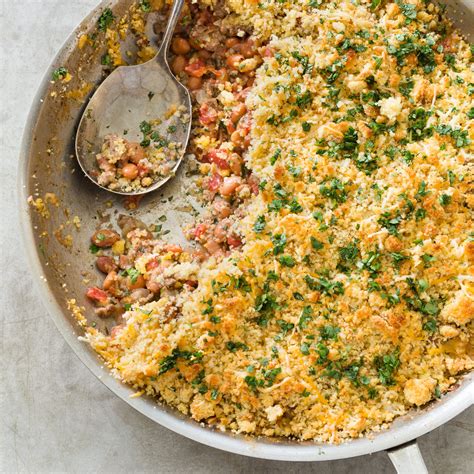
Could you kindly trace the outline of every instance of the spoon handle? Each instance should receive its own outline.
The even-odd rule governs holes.
[[[172,37],[178,20],[184,4],[186,0],[174,0],[169,16],[167,25],[163,37],[161,45],[156,57],[158,60],[165,59],[166,62],[166,56],[169,46],[170,41]]]

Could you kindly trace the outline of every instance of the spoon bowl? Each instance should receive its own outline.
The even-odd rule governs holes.
[[[152,60],[139,65],[118,67],[103,81],[91,98],[81,118],[76,135],[75,146],[76,154],[79,164],[86,176],[98,186],[110,192],[125,195],[140,195],[156,190],[173,177],[183,158],[191,129],[192,106],[189,91],[175,78],[170,69],[166,57],[170,40],[185,0],[175,0],[159,52]],[[127,192],[120,189],[110,189],[97,182],[98,168],[95,156],[100,152],[106,136],[113,134],[140,143],[143,138],[140,123],[159,120],[159,125],[154,128],[164,140],[181,145],[177,159],[171,171],[163,177],[158,177],[149,187]],[[178,109],[181,114],[173,114]]]

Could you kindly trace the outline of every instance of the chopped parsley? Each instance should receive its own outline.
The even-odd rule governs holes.
[[[194,352],[186,351],[182,351],[176,348],[175,348],[170,355],[161,360],[160,363],[159,375],[163,374],[176,367],[177,359],[183,359],[188,361],[189,365],[192,365],[199,362],[203,358],[203,353],[199,351]]]
[[[253,226],[253,230],[257,233],[259,233],[263,231],[266,225],[266,220],[264,215],[259,215],[261,216],[258,216]]]
[[[324,294],[332,296],[333,295],[342,295],[344,292],[344,287],[342,282],[338,281],[331,281],[326,278],[322,277],[314,278],[309,275],[305,275],[304,279],[309,289],[314,291],[318,291]]]
[[[98,26],[99,30],[105,32],[107,28],[111,25],[114,19],[115,18],[111,9],[109,8],[105,8],[101,15],[99,16],[98,21]]]
[[[388,230],[389,234],[393,235],[398,236],[398,228],[403,219],[399,210],[395,213],[387,212],[382,213],[377,222],[383,227]]]
[[[273,255],[277,255],[284,252],[283,251],[286,245],[287,241],[286,235],[284,234],[276,234],[271,239],[274,246],[273,251]]]
[[[290,267],[290,268],[294,267],[296,263],[293,257],[289,255],[280,255],[278,260],[282,266]]]
[[[68,70],[67,69],[63,67],[58,67],[60,68],[55,69],[52,74],[52,80],[55,81],[60,80],[58,79],[63,79],[67,76],[68,72]]]
[[[309,306],[305,306],[301,314],[299,319],[298,326],[301,329],[305,329],[313,318],[313,309]]]
[[[400,365],[399,354],[399,350],[397,349],[393,352],[388,354],[376,356],[374,360],[374,364],[378,374],[379,379],[382,384],[386,386],[390,386],[395,384],[395,381],[393,377]]]
[[[322,249],[324,246],[324,244],[313,236],[311,236],[310,239],[312,248],[317,251]]]
[[[347,193],[344,183],[337,178],[332,178],[332,179],[325,181],[321,184],[319,189],[322,196],[328,198],[335,204],[339,204],[344,203],[347,199]]]
[[[336,340],[338,339],[338,335],[340,332],[340,328],[335,326],[329,325],[325,325],[320,328],[320,335],[322,340]]]
[[[439,202],[442,206],[446,206],[450,204],[452,200],[452,196],[447,194],[444,194],[444,193],[439,196]]]
[[[142,11],[146,13],[150,12],[151,11],[151,7],[150,0],[140,0],[139,5]]]
[[[245,344],[241,342],[226,341],[226,347],[229,351],[233,353],[237,352],[237,350],[242,350],[246,351],[249,350],[248,346]]]
[[[433,133],[433,127],[427,127],[427,122],[432,112],[426,110],[422,108],[418,108],[413,110],[409,113],[408,120],[408,133],[410,141],[418,141],[431,136]]]
[[[276,150],[270,159],[270,164],[273,166],[281,155],[281,149],[277,148]]]
[[[337,269],[344,273],[349,272],[355,263],[360,254],[357,246],[358,242],[356,239],[355,241],[351,243],[344,247],[340,247],[338,251],[339,255],[339,260],[337,265]]]

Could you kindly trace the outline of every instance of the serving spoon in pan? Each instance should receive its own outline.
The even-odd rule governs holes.
[[[174,0],[162,42],[158,52],[153,59],[143,64],[118,67],[105,79],[92,96],[81,118],[76,134],[75,145],[76,155],[80,166],[88,178],[98,186],[108,191],[124,195],[136,195],[148,193],[159,188],[173,177],[183,158],[190,134],[191,126],[192,105],[189,92],[172,74],[167,61],[167,54],[170,42],[185,0]],[[160,135],[165,137],[167,141],[180,144],[177,160],[170,173],[158,179],[148,187],[128,192],[118,189],[110,189],[99,184],[97,180],[98,171],[96,156],[100,151],[106,135],[115,134],[122,136],[126,133],[127,139],[141,141],[140,125],[143,121],[158,120],[160,124]],[[178,126],[170,126],[169,117],[169,110],[182,110]]]

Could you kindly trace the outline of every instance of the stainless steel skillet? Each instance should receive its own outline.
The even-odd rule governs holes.
[[[176,432],[207,445],[235,453],[261,458],[290,461],[311,461],[339,459],[393,449],[390,454],[400,472],[423,472],[423,464],[415,444],[400,446],[447,422],[474,402],[474,374],[465,377],[457,388],[438,401],[397,420],[389,429],[373,436],[338,445],[319,444],[308,442],[302,443],[286,440],[254,439],[218,432],[202,426],[149,398],[129,398],[132,390],[112,377],[92,350],[77,339],[83,332],[67,306],[67,299],[75,298],[79,306],[85,306],[88,320],[104,327],[104,322],[93,317],[89,303],[83,299],[84,279],[99,281],[93,266],[94,257],[88,251],[90,236],[100,221],[107,221],[123,210],[122,198],[98,190],[81,175],[73,155],[74,131],[88,92],[88,84],[98,84],[104,75],[100,64],[101,48],[76,48],[80,35],[95,33],[97,19],[105,7],[111,6],[117,15],[124,13],[130,4],[130,0],[102,1],[71,35],[61,49],[43,79],[33,103],[26,126],[21,149],[19,183],[20,218],[22,223],[25,248],[44,303],[62,334],[79,357],[96,376],[117,395],[146,416]],[[158,193],[145,197],[139,209],[131,213],[148,223],[159,222],[174,240],[181,238],[179,226],[188,219],[194,203],[186,200],[182,182],[179,177]],[[448,0],[448,13],[460,29],[467,35],[474,33],[474,2],[470,0]],[[60,83],[51,84],[51,72],[61,66],[69,70],[73,76],[67,88],[74,91],[67,100],[59,94]],[[49,217],[45,217],[40,201],[36,201],[37,210],[27,204],[28,196],[44,199]],[[147,27],[152,37],[156,36],[150,23]],[[157,23],[163,22],[164,18],[154,18]]]

